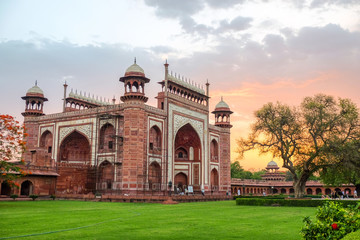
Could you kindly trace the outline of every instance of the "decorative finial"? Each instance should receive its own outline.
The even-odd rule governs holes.
[[[136,56],[134,59],[134,64],[136,64]]]
[[[223,101],[223,96],[221,96],[221,101]]]
[[[165,63],[166,65],[167,63],[167,58]]]
[[[37,86],[37,80],[35,80],[35,86]]]

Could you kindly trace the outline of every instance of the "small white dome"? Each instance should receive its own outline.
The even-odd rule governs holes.
[[[27,91],[27,94],[39,94],[43,95],[43,91],[36,85],[34,86]]]
[[[134,72],[139,73],[140,73],[144,74],[144,70],[138,65],[135,63],[134,64],[127,68],[125,74],[128,73]]]
[[[277,163],[274,161],[270,161],[267,166],[274,166],[278,167]]]
[[[229,108],[229,105],[225,102],[224,102],[222,97],[221,96],[221,100],[215,107],[215,109],[220,108]]]

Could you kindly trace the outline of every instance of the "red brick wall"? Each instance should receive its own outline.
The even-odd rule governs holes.
[[[96,171],[94,167],[88,166],[82,164],[78,164],[58,163],[58,174],[60,175],[57,180],[56,187],[56,191],[60,193],[86,194],[95,190],[96,175]]]
[[[144,188],[146,180],[146,158],[147,120],[146,122],[147,117],[146,113],[144,109],[140,107],[141,108],[130,108],[124,109],[124,132],[123,155],[123,159],[122,184],[123,190],[141,190]]]
[[[220,187],[220,191],[229,191],[230,189],[231,182],[230,161],[230,133],[221,133],[220,138]]]

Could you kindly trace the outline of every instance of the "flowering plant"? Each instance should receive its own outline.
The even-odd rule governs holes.
[[[5,180],[8,184],[12,186],[19,187],[19,184],[14,182],[15,178],[26,175],[27,173],[21,169],[19,164],[24,164],[24,160],[21,157],[25,150],[26,146],[26,141],[23,140],[29,135],[25,131],[25,127],[22,125],[11,116],[9,115],[0,115],[0,179]]]
[[[341,239],[347,234],[351,232],[356,231],[360,228],[360,211],[359,206],[344,206],[340,203],[332,201],[326,201],[323,206],[318,207],[315,220],[311,220],[310,217],[305,217],[303,221],[305,224],[301,231],[304,239],[317,239],[321,240],[324,239]]]

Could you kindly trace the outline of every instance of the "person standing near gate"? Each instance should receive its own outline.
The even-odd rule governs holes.
[[[204,197],[205,195],[205,190],[203,185],[201,185],[201,192]]]

